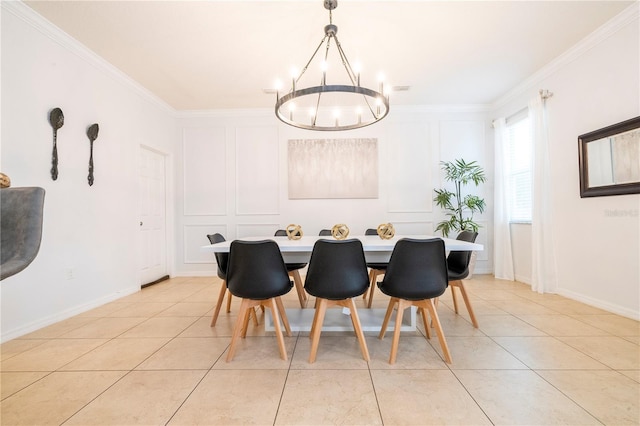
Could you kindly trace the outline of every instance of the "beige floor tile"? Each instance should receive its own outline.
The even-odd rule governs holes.
[[[120,310],[132,305],[134,303],[133,301],[127,302],[123,302],[121,298],[119,300],[100,306],[77,315],[77,317],[83,317],[98,318],[107,316],[112,313]]]
[[[94,398],[122,377],[125,372],[101,372],[57,372],[53,373],[6,399],[0,403],[0,413],[3,425],[60,425]],[[94,424],[95,419],[91,420],[88,424]]]
[[[432,345],[439,346],[438,340],[434,333],[431,338],[431,343],[423,336],[413,336],[402,333],[399,341],[397,358],[395,364],[389,364],[392,340],[392,334],[388,334],[384,339],[378,339],[377,336],[367,336],[367,342],[371,360],[369,364],[369,369],[423,369],[427,370],[436,369],[448,369],[447,365]],[[332,366],[329,363],[327,367]]]
[[[3,361],[2,360],[0,371],[53,371],[65,365],[88,352],[105,343],[105,339],[55,339],[47,342],[30,350]]]
[[[119,337],[128,338],[151,337],[174,337],[180,334],[198,319],[191,317],[154,317],[148,319],[124,333]]]
[[[48,341],[48,339],[23,339],[20,338],[8,341],[0,345],[0,361],[8,359],[14,356],[36,347]]]
[[[151,425],[166,424],[206,373],[204,370],[191,370],[187,371],[134,371],[129,373],[118,382],[69,419],[66,425]]]
[[[104,318],[98,318],[87,324],[63,335],[60,337],[67,338],[114,338],[141,323],[145,318],[112,318],[106,317]]]
[[[239,339],[235,352],[233,360],[226,363],[227,351],[217,360],[212,369],[288,369],[290,366],[294,348],[297,337],[284,337],[287,361],[281,359],[277,341],[275,335],[269,336],[249,336],[243,339]],[[229,337],[228,344],[232,340]]]
[[[234,314],[228,314],[224,312],[220,312],[215,328],[210,326],[211,321],[211,317],[208,315],[198,319],[194,322],[179,335],[179,337],[231,337],[233,333],[233,329],[237,316]]]
[[[462,370],[454,372],[463,385],[493,423],[497,425],[577,425],[600,424],[594,417],[554,387],[538,376],[535,372],[526,370]]]
[[[453,361],[449,368],[456,369],[526,369],[527,367],[519,360],[488,337],[452,337],[447,339],[450,352]],[[435,340],[432,345],[441,355],[442,352]],[[436,339],[432,336],[432,340]]]
[[[518,316],[521,315],[551,315],[558,314],[558,312],[532,301],[521,298],[513,300],[509,300],[493,301],[492,303],[499,308],[510,314]]]
[[[135,369],[140,370],[145,370],[206,369],[210,369],[216,361],[219,358],[229,345],[229,338],[175,338],[147,359]]]
[[[560,340],[574,348],[588,355],[611,368],[616,369],[640,370],[640,346],[618,337],[609,336],[607,337],[559,337]]]
[[[212,307],[217,300],[221,283],[221,281],[216,278],[215,283],[212,279],[212,284],[210,284],[206,287],[189,296],[181,301],[185,303],[200,302],[207,302],[212,304]]]
[[[640,336],[640,322],[627,318],[612,314],[607,314],[603,315],[575,315],[574,317],[593,326],[604,330],[616,336]]]
[[[365,370],[290,370],[275,422],[276,425],[371,425],[382,424],[369,371]]]
[[[611,425],[640,425],[640,384],[614,371],[571,371],[545,370],[538,372],[542,377],[578,404],[604,424]]]
[[[598,308],[583,304],[579,302],[564,298],[557,300],[552,299],[550,300],[542,300],[537,302],[560,313],[567,315],[598,315],[607,314],[607,312]]]
[[[640,383],[640,370],[618,370],[618,372],[626,376],[639,383]]]
[[[520,315],[519,318],[551,336],[605,336],[610,334],[605,331],[592,326],[569,316],[565,315]]]
[[[0,399],[4,399],[37,381],[49,373],[47,372],[0,372]]]
[[[390,371],[374,370],[371,373],[383,421],[389,425],[480,425],[491,424],[480,408],[469,395],[450,370],[429,370]]]
[[[491,302],[480,299],[474,296],[471,301],[472,307],[476,316],[483,315],[507,315],[508,313],[496,306]],[[457,291],[458,298],[459,314],[464,316],[468,319],[468,312],[459,291]],[[453,311],[454,307],[453,300],[449,297],[442,297],[439,303],[443,304]]]
[[[156,315],[174,305],[172,302],[159,302],[143,301],[145,302],[138,303],[124,307],[122,309],[114,311],[107,315],[109,317],[139,317],[148,318]]]
[[[130,339],[120,338],[110,340],[103,345],[82,356],[61,368],[61,370],[68,371],[91,370],[131,370],[160,348],[169,341],[169,338],[146,338]]]
[[[466,309],[462,309],[463,314],[459,315],[444,305],[444,304],[438,307],[438,316],[439,318],[446,337],[463,336],[467,337],[474,336],[484,336],[485,334],[479,329],[474,328],[467,314]],[[422,319],[418,315],[417,320],[419,329],[423,327],[421,323]],[[433,330],[435,336],[435,330],[432,326],[431,330]]]
[[[479,325],[479,329],[488,336],[543,336],[547,335],[545,332],[518,318],[511,315],[478,315],[477,318]]]
[[[307,335],[298,338],[291,364],[291,369],[368,369],[368,364],[364,359],[357,339],[353,333],[343,332],[342,336],[328,335],[325,336],[321,334],[319,342],[316,360],[313,364],[309,364],[309,357],[311,349],[311,340]]]
[[[170,421],[168,425],[183,425],[187,426],[196,425],[252,425],[256,424],[273,425],[275,419],[287,374],[287,370],[231,370],[227,371],[211,370],[205,377]]]
[[[553,337],[493,337],[495,341],[525,364],[532,369],[565,369],[569,370],[584,369],[608,369],[605,365]]]
[[[622,338],[630,342],[640,345],[640,335],[636,336],[619,336]]]
[[[176,316],[199,317],[205,315],[208,311],[212,310],[212,304],[208,302],[179,302],[172,305],[172,306],[157,314],[158,317],[167,316]]]
[[[85,325],[88,324],[96,320],[94,318],[84,317],[78,317],[76,316],[42,328],[26,335],[20,337],[20,339],[43,339],[56,338]]]

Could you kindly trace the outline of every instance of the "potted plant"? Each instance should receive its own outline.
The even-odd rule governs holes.
[[[445,180],[454,183],[455,189],[453,193],[447,189],[434,189],[436,195],[434,199],[436,205],[444,209],[448,219],[437,224],[436,231],[441,231],[444,237],[448,237],[450,233],[455,231],[460,232],[466,230],[477,232],[480,225],[473,220],[474,212],[482,213],[485,208],[485,200],[475,195],[469,194],[463,195],[463,188],[471,183],[476,186],[486,181],[486,177],[483,168],[474,161],[467,162],[463,159],[457,159],[451,162],[441,161],[441,169],[445,172]]]

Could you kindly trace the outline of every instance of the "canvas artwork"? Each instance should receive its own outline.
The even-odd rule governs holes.
[[[292,139],[288,141],[288,191],[289,199],[333,199],[356,198],[378,198],[378,159],[377,138],[353,138],[351,139]]]

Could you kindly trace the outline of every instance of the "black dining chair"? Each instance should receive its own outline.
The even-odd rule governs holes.
[[[226,293],[227,299],[226,312],[229,313],[231,309],[232,294],[227,290],[226,279],[226,272],[228,260],[228,253],[218,252],[214,253],[217,265],[217,275],[222,281],[217,302],[214,311],[210,325],[210,327],[215,327],[223,301]],[[226,241],[226,240],[219,232],[214,234],[208,234],[207,237],[210,243],[214,244]],[[252,312],[254,324],[258,325],[258,319],[256,313]]]
[[[383,275],[385,273],[388,263],[372,263],[368,262],[367,266],[369,269],[369,277],[370,283],[369,290],[363,294],[363,298],[369,298],[367,303],[367,307],[371,309],[374,291],[377,283],[378,276]],[[377,230],[370,228],[365,231],[365,235],[371,236],[374,235],[378,235]]]
[[[422,315],[426,336],[430,338],[429,328],[425,308],[429,313],[438,336],[446,363],[451,363],[451,357],[433,300],[445,292],[448,284],[446,258],[444,241],[438,238],[425,240],[404,238],[397,242],[392,253],[383,281],[377,285],[383,293],[391,297],[383,322],[379,336],[380,340],[384,337],[393,309],[397,305],[395,327],[389,363],[394,364],[396,360],[401,327],[402,323],[403,311],[410,306],[416,306]]]
[[[321,229],[319,232],[319,236],[332,236],[332,231],[329,229]]]
[[[236,240],[231,243],[227,270],[226,272],[228,289],[233,295],[242,299],[227,356],[227,363],[233,359],[237,342],[239,337],[246,337],[249,316],[254,307],[259,306],[271,309],[274,327],[280,351],[280,357],[284,360],[288,360],[280,323],[280,317],[286,330],[287,336],[291,336],[291,331],[281,297],[290,291],[293,285],[289,278],[288,272],[277,243],[273,240],[253,241]]]
[[[312,340],[309,361],[311,363],[315,362],[322,327],[327,307],[340,306],[349,309],[351,319],[361,350],[364,359],[369,362],[369,354],[366,343],[353,298],[362,295],[366,290],[369,283],[362,243],[356,239],[338,241],[321,239],[314,244],[305,281],[305,288],[308,293],[317,298],[316,309],[311,329],[310,336]]]
[[[469,265],[472,251],[451,251],[447,257],[448,273],[448,278],[453,300],[455,313],[458,314],[458,306],[455,289],[458,288],[462,295],[472,323],[475,328],[478,328],[478,323],[469,298],[462,280],[469,276]],[[474,243],[478,235],[478,232],[468,231],[463,231],[458,234],[456,239],[462,241]]]
[[[303,283],[299,271],[307,266],[307,263],[286,263],[287,270],[289,274],[294,281],[294,283],[298,296],[299,302],[302,309],[306,306],[307,298],[306,294],[304,290]],[[280,229],[275,232],[274,236],[287,236],[287,230]]]

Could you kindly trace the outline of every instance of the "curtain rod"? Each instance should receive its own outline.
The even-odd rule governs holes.
[[[553,93],[548,90],[544,89],[540,89],[538,93],[542,100],[545,101],[550,98],[553,97]],[[528,106],[526,106],[511,114],[505,118],[505,121],[508,121],[513,118],[525,112],[528,108]],[[494,119],[491,123],[491,127],[493,128],[494,127],[494,123],[496,119]]]

